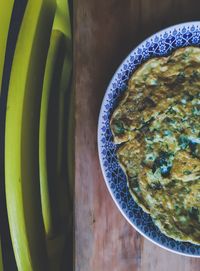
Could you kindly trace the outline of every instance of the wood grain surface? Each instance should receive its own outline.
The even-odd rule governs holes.
[[[200,1],[191,0],[75,0],[74,7],[74,75],[76,121],[75,134],[75,271],[169,271],[200,271],[200,259],[196,259],[177,255],[158,247],[145,239],[133,229],[120,213],[112,200],[104,182],[99,163],[97,148],[97,125],[100,106],[107,86],[115,70],[127,54],[142,40],[162,28],[181,22],[200,19]]]

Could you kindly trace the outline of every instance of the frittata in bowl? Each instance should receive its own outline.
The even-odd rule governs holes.
[[[146,212],[150,214],[154,222],[164,234],[176,240],[183,241],[188,241],[195,244],[200,244],[200,48],[190,46],[176,50],[169,56],[151,58],[136,70],[129,80],[128,87],[111,117],[110,124],[115,144],[120,144],[117,153],[119,163],[126,175],[129,189],[134,199],[142,208]]]

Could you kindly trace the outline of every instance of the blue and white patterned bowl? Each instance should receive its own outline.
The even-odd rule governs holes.
[[[128,81],[132,74],[143,62],[152,57],[158,56],[169,55],[174,49],[191,45],[200,46],[200,22],[188,22],[169,27],[151,36],[134,49],[122,63],[114,75],[107,89],[103,100],[99,117],[98,132],[98,146],[100,162],[105,181],[113,199],[121,212],[134,228],[144,236],[153,242],[162,247],[173,252],[189,256],[200,257],[200,246],[185,242],[176,241],[162,234],[152,221],[150,216],[143,211],[134,201],[128,189],[125,175],[119,165],[116,156],[116,150],[117,146],[113,143],[113,139],[109,125],[110,117],[117,104],[119,98],[126,88]]]

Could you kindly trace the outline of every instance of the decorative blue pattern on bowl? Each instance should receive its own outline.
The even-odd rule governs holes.
[[[125,175],[119,165],[116,156],[116,152],[117,146],[113,143],[113,139],[109,124],[111,114],[116,106],[119,98],[126,88],[129,79],[136,68],[142,63],[151,57],[167,55],[177,48],[193,45],[196,46],[200,46],[200,22],[190,22],[173,26],[163,30],[151,36],[134,49],[122,63],[114,75],[106,91],[100,112],[98,130],[98,143],[99,155],[102,171],[108,188],[115,202],[122,213],[135,229],[148,239],[162,247],[174,252],[190,256],[200,257],[200,246],[185,242],[178,242],[162,234],[152,221],[150,216],[143,211],[134,201],[128,189]]]

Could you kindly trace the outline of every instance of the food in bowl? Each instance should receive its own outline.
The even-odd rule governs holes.
[[[150,214],[154,222],[164,234],[177,240],[200,244],[200,48],[190,46],[178,49],[168,56],[151,58],[137,69],[130,78],[127,89],[111,117],[110,124],[115,144],[120,144],[117,154],[119,163],[126,175],[129,189],[134,199],[142,208],[146,212]]]

